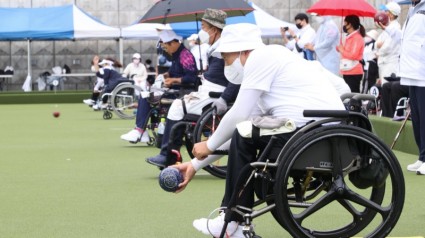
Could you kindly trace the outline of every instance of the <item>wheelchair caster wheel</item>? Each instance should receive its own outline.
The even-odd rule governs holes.
[[[107,120],[112,118],[112,113],[109,111],[104,111],[103,115],[103,119]]]
[[[147,144],[148,146],[152,146],[156,145],[156,142],[155,137],[150,137],[149,143],[148,141]]]

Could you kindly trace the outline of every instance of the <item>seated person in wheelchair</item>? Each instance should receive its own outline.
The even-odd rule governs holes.
[[[268,127],[278,128],[274,135],[279,138],[274,152],[279,152],[284,145],[295,132],[312,120],[319,120],[319,118],[307,118],[303,116],[303,109],[318,109],[341,110],[345,109],[338,92],[327,77],[326,71],[321,70],[321,67],[312,67],[311,63],[300,57],[281,45],[264,45],[261,38],[261,31],[256,25],[245,23],[228,25],[223,29],[221,42],[215,52],[220,52],[225,62],[225,73],[228,80],[232,82],[241,84],[240,91],[235,102],[232,107],[223,118],[215,132],[209,140],[195,144],[193,154],[197,157],[191,161],[172,166],[180,170],[184,176],[184,181],[180,184],[177,192],[181,192],[193,177],[197,170],[212,162],[209,155],[231,138],[227,168],[226,185],[221,207],[226,208],[236,186],[236,182],[242,168],[246,165],[256,160],[258,150],[261,152],[269,142],[271,135],[262,135],[260,130],[259,136],[241,135],[238,123],[251,119],[262,119],[269,120]],[[219,236],[224,222],[224,210],[218,217],[207,222],[206,218],[195,220],[192,225],[198,230],[207,235]],[[243,237],[242,227],[243,217],[235,213],[227,227],[227,237]],[[248,183],[237,204],[252,209],[254,200],[254,192],[253,183]],[[250,123],[250,132],[252,127]]]
[[[179,40],[183,39],[172,31],[168,30],[163,30],[160,34],[160,39],[164,47],[164,49],[167,53],[172,55],[172,64],[168,71],[163,75],[164,79],[164,88],[180,89],[178,85],[195,85],[198,79],[196,66],[194,57],[190,52]],[[135,143],[140,141],[145,142],[149,142],[149,137],[145,130],[145,126],[149,117],[149,112],[151,109],[151,105],[148,100],[148,98],[141,97],[138,101],[136,120],[136,127],[129,132],[121,136],[121,139]]]
[[[100,77],[97,76],[96,78],[96,82],[93,89],[92,93],[91,98],[87,99],[84,99],[83,102],[84,103],[91,107],[96,104],[97,104],[98,99],[102,90],[104,87],[104,79]],[[95,67],[94,66],[92,61],[91,71],[95,73],[97,72]],[[101,66],[98,67],[100,67],[99,69],[100,71]]]
[[[202,29],[199,34],[201,42],[208,42],[211,46],[207,52],[208,58],[208,67],[203,75],[202,84],[197,91],[184,96],[182,100],[175,100],[170,107],[167,117],[160,153],[157,155],[146,159],[147,162],[155,166],[164,167],[168,166],[167,161],[169,146],[173,149],[179,150],[182,144],[182,137],[183,131],[178,131],[173,139],[173,145],[168,145],[172,127],[178,122],[184,119],[187,114],[197,115],[201,115],[206,107],[212,104],[217,108],[220,115],[226,112],[228,103],[234,101],[239,90],[239,85],[231,84],[226,78],[224,74],[224,62],[220,54],[212,55],[219,44],[222,30],[225,25],[225,20],[227,15],[224,11],[213,9],[206,9],[202,19]],[[211,98],[209,92],[222,92],[220,98]],[[175,164],[171,160],[169,164]]]
[[[146,81],[148,76],[147,74],[147,70],[145,66],[141,61],[141,56],[139,53],[135,53],[132,57],[132,62],[127,65],[123,72],[122,76],[126,78],[128,78],[134,81],[134,84],[142,88],[142,89],[146,87]]]
[[[122,76],[119,72],[114,69],[117,68],[121,68],[123,64],[111,58],[107,58],[100,61],[100,57],[96,55],[93,59],[94,72],[96,72],[96,76],[103,79],[105,87],[103,93],[107,94],[111,93],[116,86],[121,83],[126,82],[131,82],[127,79],[122,77]],[[102,97],[102,105],[94,105],[93,108],[95,110],[102,109],[107,107],[108,97],[104,95]]]

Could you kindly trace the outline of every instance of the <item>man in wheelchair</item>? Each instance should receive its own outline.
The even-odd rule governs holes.
[[[163,77],[163,87],[170,89],[179,90],[188,86],[192,86],[192,89],[196,85],[198,80],[195,59],[188,49],[187,50],[181,42],[182,37],[178,36],[171,30],[162,30],[159,35],[161,43],[167,53],[172,55],[172,64],[168,71],[168,72],[158,77]],[[134,143],[141,141],[144,142],[149,142],[149,137],[144,127],[149,119],[149,113],[151,109],[151,105],[147,97],[143,97],[143,94],[138,101],[136,119],[136,127],[128,133],[122,135],[121,139]],[[173,93],[166,97],[169,97],[175,100],[176,96]]]
[[[263,45],[260,29],[256,25],[245,23],[228,25],[223,29],[221,41],[215,52],[220,52],[225,62],[225,74],[227,79],[234,84],[241,84],[240,91],[234,104],[221,121],[217,130],[208,141],[195,144],[192,153],[197,157],[190,162],[174,166],[184,174],[184,182],[180,184],[178,192],[182,191],[193,177],[196,171],[212,162],[209,155],[227,141],[231,139],[228,162],[225,192],[221,207],[227,207],[233,193],[236,189],[236,183],[242,168],[246,165],[256,160],[258,151],[263,151],[273,134],[279,139],[275,149],[279,151],[294,133],[310,121],[320,119],[303,117],[303,109],[315,109],[344,110],[344,106],[336,90],[321,67],[314,67],[311,63],[296,55],[281,45]],[[217,218],[209,220],[205,218],[195,220],[192,225],[198,230],[207,235],[219,236],[224,223],[225,210]],[[245,237],[242,230],[244,219],[239,213],[233,213],[227,226],[226,237]],[[254,204],[254,188],[253,183],[246,184],[244,193],[239,197],[238,205],[248,208],[252,208]],[[264,133],[262,128],[267,128],[275,133]],[[253,130],[252,124],[257,124],[258,130]],[[251,117],[256,119],[246,126]]]
[[[207,36],[203,40],[208,42],[211,46],[207,53],[208,57],[208,69],[202,74],[202,83],[197,92],[193,92],[184,96],[181,100],[175,100],[172,104],[168,112],[160,153],[154,157],[147,158],[147,162],[156,166],[165,167],[176,162],[172,161],[167,162],[167,156],[169,156],[170,146],[174,149],[179,150],[182,144],[182,137],[183,131],[180,127],[174,134],[175,136],[172,138],[173,144],[169,145],[169,141],[172,128],[180,121],[186,119],[186,115],[201,115],[205,109],[212,104],[219,109],[217,113],[222,114],[227,110],[227,104],[234,101],[239,90],[239,86],[228,82],[224,74],[224,62],[220,55],[211,55],[220,43],[221,32],[224,26],[227,15],[224,11],[213,9],[206,9],[202,19],[202,29],[199,36]],[[219,99],[210,97],[210,92],[222,92]]]

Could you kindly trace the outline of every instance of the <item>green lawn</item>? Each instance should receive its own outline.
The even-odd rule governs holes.
[[[217,179],[204,172],[199,173],[184,192],[179,194],[167,193],[160,189],[157,179],[159,170],[145,162],[145,157],[158,154],[158,149],[137,144],[133,145],[120,140],[119,136],[133,127],[134,120],[121,120],[116,116],[110,120],[102,120],[102,112],[95,112],[82,104],[41,104],[1,105],[0,136],[0,237],[80,237],[206,237],[197,232],[192,226],[193,219],[206,216],[219,205],[224,187],[224,180]],[[425,218],[424,188],[425,176],[418,176],[413,173],[405,173],[406,187],[406,202],[402,216],[391,234],[395,237],[408,236],[423,236],[425,232],[423,225]],[[264,238],[289,237],[288,233],[275,222],[271,215],[267,214],[254,220],[257,233]],[[396,153],[404,169],[407,164],[416,160],[416,156],[402,153]],[[58,119],[52,116],[53,111],[60,111],[61,115]]]

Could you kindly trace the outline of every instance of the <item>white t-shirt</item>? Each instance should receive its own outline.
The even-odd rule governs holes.
[[[147,77],[147,72],[146,68],[143,63],[139,63],[137,66],[133,63],[129,63],[125,69],[123,73],[123,76],[126,77],[130,77],[134,75],[137,75],[137,77],[144,81]]]
[[[270,45],[262,47],[251,52],[244,66],[244,76],[238,96],[233,106],[224,117],[214,135],[208,140],[207,145],[210,150],[215,150],[226,141],[230,139],[237,123],[250,119],[259,107],[262,114],[291,119],[295,122],[297,127],[301,127],[311,120],[319,120],[323,118],[307,118],[303,116],[304,109],[317,110],[346,110],[337,91],[328,78],[326,73],[319,67],[315,67],[309,62],[299,57],[288,49],[279,45]]]

